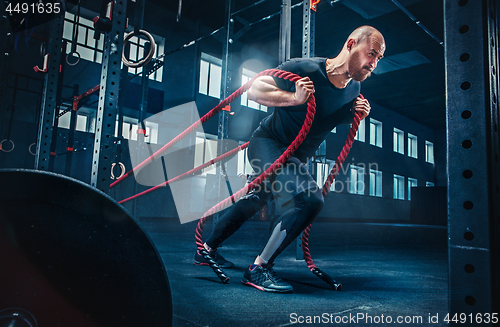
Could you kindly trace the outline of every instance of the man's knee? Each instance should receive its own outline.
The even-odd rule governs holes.
[[[301,193],[301,199],[303,202],[303,206],[304,210],[310,211],[312,212],[319,213],[323,207],[324,205],[324,200],[322,194],[319,192],[311,190],[307,190]]]

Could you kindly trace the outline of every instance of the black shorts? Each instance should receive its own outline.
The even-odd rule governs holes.
[[[265,197],[269,199],[272,193],[279,195],[281,201],[287,201],[296,195],[307,191],[316,193],[321,191],[317,184],[308,171],[307,167],[297,158],[292,155],[281,169],[279,169],[261,185],[255,189],[254,194],[258,194],[261,198]],[[248,147],[248,159],[253,169],[253,173],[249,176],[248,181],[252,181],[268,168],[284,153],[288,146],[272,138],[264,131],[259,127],[253,134]]]

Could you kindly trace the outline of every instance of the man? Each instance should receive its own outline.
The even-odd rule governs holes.
[[[273,192],[280,197],[285,206],[284,211],[274,224],[270,238],[262,251],[245,273],[242,282],[263,291],[278,292],[292,292],[292,286],[279,278],[272,268],[276,257],[310,224],[323,207],[323,197],[320,189],[312,178],[303,164],[310,158],[333,128],[339,124],[352,122],[354,111],[362,112],[362,119],[367,117],[371,109],[368,101],[360,98],[360,82],[370,76],[385,52],[385,42],[381,33],[373,27],[363,26],[352,31],[338,56],[330,59],[323,58],[295,59],[283,64],[277,68],[294,73],[303,77],[294,83],[278,78],[263,76],[255,80],[248,92],[248,98],[268,107],[275,107],[274,112],[263,120],[252,136],[248,149],[248,157],[254,171],[254,178],[264,171],[280,156],[296,137],[303,124],[307,109],[306,103],[310,95],[314,93],[316,104],[316,114],[308,135],[286,164],[261,186],[241,199],[226,211],[219,220],[212,233],[204,245],[221,267],[231,268],[233,264],[216,252],[217,247],[268,202]],[[202,265],[207,264],[205,259],[197,252],[194,263]]]

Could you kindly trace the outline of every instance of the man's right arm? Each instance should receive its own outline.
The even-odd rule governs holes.
[[[311,94],[314,93],[314,86],[312,81],[307,76],[296,81],[295,85],[296,91],[292,92],[283,90],[277,87],[276,83],[271,76],[261,76],[256,79],[248,91],[248,99],[269,107],[279,107],[296,106],[305,103]]]

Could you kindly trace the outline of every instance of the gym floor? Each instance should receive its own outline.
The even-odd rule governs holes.
[[[222,245],[219,252],[235,264],[235,268],[225,270],[231,279],[229,284],[223,285],[209,267],[197,266],[192,263],[195,250],[194,235],[196,222],[181,225],[178,220],[148,218],[138,221],[142,228],[146,231],[157,248],[165,264],[171,286],[175,327],[218,326],[286,326],[297,325],[384,326],[399,324],[405,326],[442,326],[447,325],[443,320],[448,310],[448,284],[447,229],[443,226],[315,222],[311,230],[310,243],[312,257],[316,265],[342,284],[342,291],[333,291],[330,286],[312,274],[303,260],[296,260],[295,243],[285,250],[276,261],[275,271],[295,288],[292,294],[276,294],[259,291],[240,282],[245,270],[259,252],[269,234],[270,222],[251,220]],[[212,229],[211,223],[206,223],[205,238]]]

